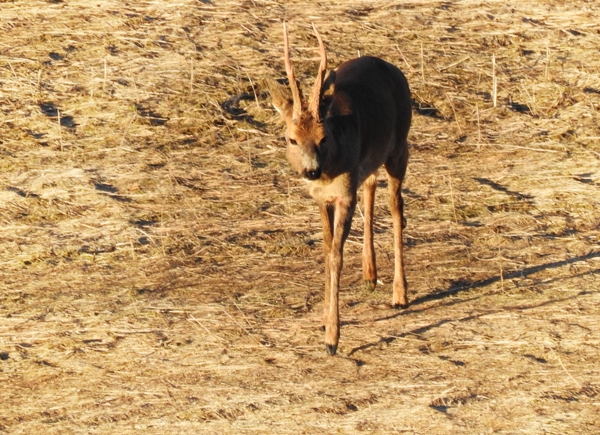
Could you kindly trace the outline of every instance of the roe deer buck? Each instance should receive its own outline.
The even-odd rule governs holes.
[[[331,356],[336,354],[340,332],[339,305],[339,287],[343,258],[343,247],[351,227],[351,223],[357,201],[357,188],[364,185],[364,243],[362,259],[364,280],[368,289],[374,289],[377,281],[373,236],[373,210],[378,168],[384,165],[388,175],[391,213],[393,218],[395,264],[392,305],[397,308],[408,306],[407,289],[403,265],[402,231],[406,224],[403,214],[401,187],[406,171],[408,159],[407,137],[411,121],[411,101],[409,88],[404,75],[398,68],[377,57],[361,57],[342,63],[336,71],[332,71],[324,78],[327,65],[326,51],[320,35],[313,23],[313,29],[318,41],[321,59],[317,77],[306,105],[290,61],[287,27],[284,21],[284,61],[289,83],[289,90],[273,80],[267,82],[273,104],[286,123],[287,157],[292,167],[309,182],[310,193],[319,205],[323,228],[325,269],[325,290],[323,319],[326,349]]]

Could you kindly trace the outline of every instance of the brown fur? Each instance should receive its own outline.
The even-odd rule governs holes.
[[[320,95],[319,108],[305,109],[303,101],[293,102],[289,91],[274,82],[269,83],[273,103],[286,122],[287,157],[292,167],[310,181],[309,190],[319,206],[323,225],[325,269],[325,295],[323,320],[327,352],[332,355],[336,353],[339,340],[339,285],[343,259],[343,247],[349,232],[357,200],[357,188],[364,186],[365,230],[363,256],[363,275],[367,288],[373,289],[377,281],[373,236],[372,219],[377,169],[383,165],[386,169],[389,181],[390,203],[394,226],[395,258],[395,272],[392,304],[397,307],[408,306],[407,289],[403,266],[402,230],[405,225],[401,187],[408,161],[407,137],[411,119],[411,104],[409,88],[404,76],[398,68],[376,57],[361,57],[344,63],[321,83],[320,72],[311,95]],[[290,63],[286,36],[285,40],[286,66],[292,87],[297,86]],[[326,66],[325,51],[316,28],[322,55],[321,67]]]

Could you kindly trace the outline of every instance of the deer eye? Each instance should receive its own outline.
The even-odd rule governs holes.
[[[296,140],[292,138],[289,138],[289,141],[290,145],[295,146],[299,145],[298,144]]]

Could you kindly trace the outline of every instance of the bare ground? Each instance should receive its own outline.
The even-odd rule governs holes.
[[[17,434],[114,433],[232,433],[597,434],[600,426],[600,296],[599,195],[600,6],[592,1],[375,1],[303,2],[190,0],[169,2],[99,0],[15,1],[0,3],[0,431]],[[372,294],[362,290],[360,266],[360,209],[346,249],[342,301],[342,336],[338,357],[326,357],[319,328],[323,281],[318,211],[285,161],[281,125],[260,82],[266,77],[283,77],[281,19],[288,20],[296,67],[304,81],[312,80],[318,58],[309,23],[314,21],[324,36],[333,65],[362,53],[384,57],[404,70],[411,84],[416,111],[410,137],[411,159],[404,191],[407,204],[406,259],[412,306],[402,312],[391,309],[392,236],[383,176],[377,204],[376,242],[381,283]]]

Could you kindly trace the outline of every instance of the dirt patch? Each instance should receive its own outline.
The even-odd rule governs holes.
[[[513,1],[338,2],[309,5],[305,2],[218,1],[136,2],[72,0],[59,2],[5,1],[0,9],[0,294],[0,431],[19,433],[447,433],[593,434],[599,426],[600,330],[599,161],[600,7],[592,2],[544,1],[532,4]],[[342,296],[342,334],[338,358],[326,357],[319,328],[323,281],[321,230],[317,209],[285,161],[281,124],[261,85],[262,78],[283,78],[281,19],[288,22],[297,77],[310,84],[319,58],[310,23],[316,23],[327,45],[331,66],[361,54],[378,55],[399,66],[407,74],[415,103],[409,170],[404,189],[407,217],[406,264],[411,306],[402,312],[391,309],[392,236],[383,173],[376,205],[376,248],[381,283],[372,294],[361,289],[361,214],[359,209],[346,249]]]

